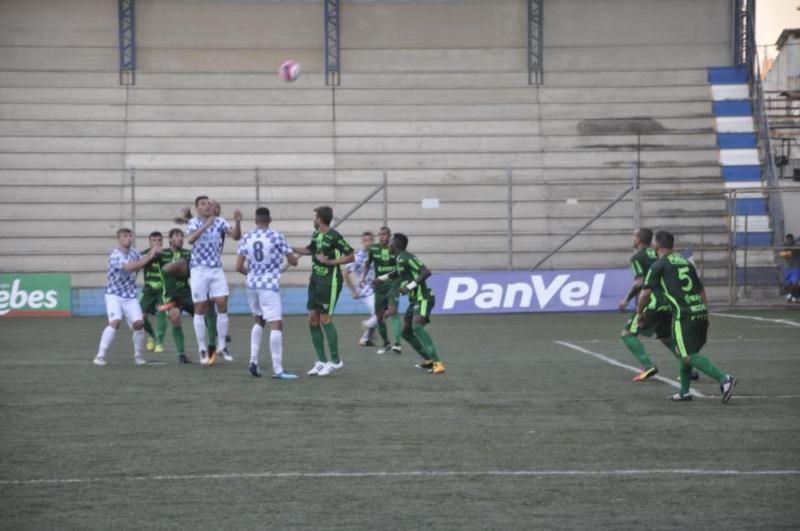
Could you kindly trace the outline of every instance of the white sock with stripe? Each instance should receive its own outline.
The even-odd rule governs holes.
[[[263,327],[256,323],[255,323],[251,330],[251,346],[250,363],[259,364],[259,358],[260,344],[262,340]]]
[[[270,351],[272,359],[273,374],[280,374],[283,372],[282,361],[282,331],[278,330],[271,330],[270,337]]]
[[[225,350],[226,346],[226,339],[228,334],[229,326],[229,318],[227,313],[218,313],[217,316],[217,350],[221,352]]]
[[[108,349],[112,343],[114,339],[117,330],[109,325],[102,332],[98,351],[97,356],[99,358],[105,358]]]
[[[195,332],[198,345],[198,352],[204,352],[207,350],[206,339],[206,332],[205,315],[194,314],[193,319],[193,324]]]
[[[144,348],[146,335],[144,329],[138,330],[133,330],[132,336],[133,340],[134,350],[134,355],[137,357],[141,356]]]

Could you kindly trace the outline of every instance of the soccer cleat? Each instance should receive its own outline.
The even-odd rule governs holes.
[[[727,403],[731,398],[733,394],[733,390],[737,382],[737,378],[730,376],[732,375],[727,375],[724,382],[720,387],[722,394],[723,394],[722,399],[723,404]]]
[[[273,373],[272,378],[278,380],[292,380],[297,379],[297,375],[290,373],[288,373],[284,371],[279,374],[274,374]]]
[[[359,341],[359,345],[362,347],[367,347],[374,346],[374,343],[368,338],[366,338],[362,337]]]
[[[216,350],[210,350],[208,354],[207,363],[208,366],[213,365],[217,358],[217,354]]]
[[[235,360],[234,359],[227,349],[223,349],[221,352],[222,357],[224,361],[228,362],[232,362]]]
[[[149,351],[153,351],[155,349],[156,343],[155,344],[155,339],[151,337],[148,337],[146,345],[146,349]]]
[[[257,377],[261,377],[261,373],[257,364],[252,362],[249,365],[249,371],[252,376]]]
[[[328,362],[318,371],[317,376],[323,377],[329,375],[336,370],[332,367],[333,363]]]
[[[376,351],[378,355],[383,355],[391,352],[392,350],[392,345],[388,343]]]
[[[98,356],[93,359],[93,364],[99,366],[103,366],[107,365],[107,362],[106,362],[104,357],[103,357]]]
[[[141,355],[135,355],[134,357],[134,361],[136,365],[144,365],[147,363]]]
[[[158,306],[157,308],[159,312],[167,312],[178,305],[175,301],[169,301],[165,303]]]
[[[178,363],[181,364],[189,364],[190,362],[185,353],[181,353],[178,357]]]
[[[155,353],[163,353],[164,351],[163,345],[159,344],[156,344],[154,350]]]
[[[653,368],[645,369],[635,376],[633,377],[633,381],[641,382],[645,381],[654,376],[658,373],[657,367],[651,367]]]
[[[690,377],[691,380],[695,380],[695,381],[700,379],[700,373],[696,370],[692,370]]]
[[[208,356],[206,352],[202,350],[199,354],[199,361],[201,365],[206,366],[208,365]]]
[[[433,363],[435,363],[431,360],[424,360],[418,364],[415,365],[415,368],[427,371],[432,369],[433,367]]]
[[[307,375],[312,376],[318,375],[319,373],[327,364],[326,362],[317,361],[307,373]]]
[[[674,401],[691,401],[693,397],[689,394],[685,394],[677,393],[673,395],[672,394],[671,400]]]
[[[428,368],[428,373],[433,374],[441,374],[445,373],[445,367],[443,363],[441,362],[433,362],[432,366],[429,370]]]
[[[333,370],[338,370],[342,368],[344,366],[342,361],[340,360],[335,362],[332,361],[330,364],[331,365]]]
[[[393,353],[400,354],[402,353],[402,348],[400,344],[398,342],[391,347],[391,350]]]

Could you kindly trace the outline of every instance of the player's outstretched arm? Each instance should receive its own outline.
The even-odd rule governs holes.
[[[297,255],[304,256],[308,256],[312,255],[312,251],[308,246],[304,246],[302,247],[293,247],[294,253]]]
[[[247,276],[248,272],[247,268],[245,264],[245,256],[239,255],[237,256],[236,267],[236,271],[237,271],[243,275]]]
[[[184,278],[188,276],[188,265],[186,259],[182,259],[162,265],[162,271],[168,274],[173,275],[180,278]]]
[[[356,284],[352,277],[356,275],[348,269],[345,269],[344,274],[344,278],[347,285],[351,291],[353,298],[359,298],[359,293]]]
[[[230,232],[231,237],[235,241],[239,241],[242,235],[241,224],[242,219],[242,215],[241,210],[237,208],[234,211],[234,222],[235,222],[234,226]]]
[[[148,254],[136,261],[132,262],[127,262],[122,266],[125,271],[132,272],[137,271],[143,268],[149,264],[153,259],[159,255],[161,251],[161,247],[155,246],[150,249],[150,251]]]
[[[652,291],[653,290],[645,286],[640,292],[636,310],[637,314],[641,315],[648,304]]]
[[[295,267],[297,266],[299,262],[299,258],[297,254],[293,252],[286,255],[287,261],[290,266]]]
[[[192,244],[213,224],[217,217],[212,216],[207,219],[202,225],[195,230],[188,234],[187,239],[188,244]]]
[[[644,284],[644,277],[638,277],[635,281],[625,298],[622,299],[619,304],[619,310],[624,312],[627,307],[629,302],[637,296],[641,291]]]

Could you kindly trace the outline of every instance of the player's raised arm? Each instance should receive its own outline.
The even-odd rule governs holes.
[[[246,257],[241,254],[237,256],[236,267],[236,271],[240,273],[246,277],[248,273],[248,270],[245,264]]]
[[[153,246],[148,254],[136,261],[124,263],[122,267],[125,271],[132,272],[137,271],[143,268],[153,260],[161,251],[161,246]]]
[[[228,230],[228,232],[234,241],[239,241],[242,235],[241,224],[242,219],[242,215],[241,210],[237,208],[234,211],[234,227]]]
[[[192,230],[192,229],[196,224],[189,223],[191,224],[186,228],[192,231],[187,236],[187,242],[192,245],[209,227],[213,225],[216,218],[212,216],[207,218],[203,223],[196,227]]]

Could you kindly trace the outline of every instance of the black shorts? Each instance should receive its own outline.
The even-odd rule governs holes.
[[[342,284],[337,277],[329,278],[312,275],[309,283],[308,292],[307,309],[310,311],[315,311],[321,314],[333,315],[342,288]]]
[[[673,334],[678,352],[683,358],[696,353],[700,351],[706,343],[709,325],[708,319],[704,317],[683,317],[682,319],[673,319]]]
[[[416,300],[409,300],[409,305],[405,313],[405,318],[406,322],[413,322],[413,318],[416,316],[421,316],[426,324],[430,322],[431,313],[435,305],[435,298],[433,297]]]
[[[397,308],[399,299],[399,292],[398,294],[399,284],[396,282],[390,282],[377,285],[379,286],[374,290],[375,300],[375,314],[381,316],[391,307]]]
[[[643,322],[640,324],[635,313],[630,317],[624,329],[634,335],[642,335],[646,337],[651,337],[655,336],[658,339],[665,339],[671,337],[672,333],[672,314],[668,312],[649,310],[643,311]]]
[[[163,291],[161,290],[151,289],[145,288],[142,293],[140,304],[143,314],[148,315],[156,315],[158,306],[163,304]]]

